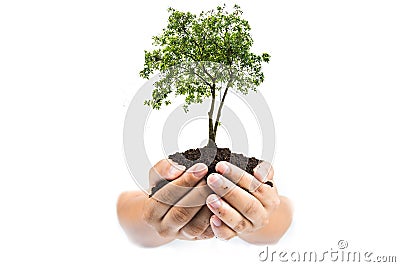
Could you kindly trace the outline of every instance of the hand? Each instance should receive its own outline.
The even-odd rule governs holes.
[[[208,170],[207,165],[200,163],[196,164],[186,171],[184,166],[178,165],[168,160],[162,160],[149,170],[149,178],[151,187],[158,183],[162,179],[172,180],[160,189],[151,197],[145,200],[143,211],[144,220],[156,230],[161,237],[168,238],[176,238],[193,240],[198,239],[206,239],[214,236],[213,232],[210,226],[210,217],[212,214],[205,204],[206,197],[212,192],[203,178]]]
[[[207,205],[214,214],[210,219],[212,229],[215,235],[222,239],[227,240],[237,235],[242,236],[253,233],[267,225],[270,216],[280,203],[280,199],[273,181],[273,170],[271,165],[267,162],[260,163],[254,170],[254,176],[253,176],[236,166],[227,162],[219,162],[216,166],[216,170],[223,175],[213,174],[208,176],[207,183],[215,193],[210,195],[207,199]]]

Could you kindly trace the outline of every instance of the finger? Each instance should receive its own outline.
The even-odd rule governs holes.
[[[240,168],[228,162],[224,161],[221,161],[217,163],[216,167],[216,171],[223,175],[225,177],[232,181],[235,184],[250,192],[254,191],[259,185],[263,184],[259,181],[253,176],[247,172]]]
[[[214,235],[218,238],[224,240],[228,240],[236,236],[236,233],[231,229],[224,223],[215,215],[213,215],[210,220],[211,222],[211,227]]]
[[[208,207],[207,206],[203,206],[197,214],[184,226],[180,229],[180,232],[187,238],[194,239],[192,238],[198,237],[205,233],[206,229],[208,228],[210,224],[209,219],[210,218],[212,214]]]
[[[177,232],[194,218],[197,213],[204,205],[207,197],[212,191],[206,184],[205,180],[201,180],[197,186],[183,197],[173,206],[169,209],[163,218],[161,224],[161,228],[170,228],[172,231]],[[198,234],[202,233],[206,227],[198,233]]]
[[[263,183],[268,180],[273,180],[274,172],[274,170],[272,166],[269,162],[263,161],[257,165],[253,170],[253,175],[262,183]]]
[[[253,169],[254,177],[255,177],[266,186],[260,187],[262,188],[257,187],[255,191],[257,191],[256,195],[257,194],[260,193],[260,195],[267,195],[264,199],[264,206],[267,207],[275,207],[279,199],[277,188],[273,179],[274,174],[274,170],[272,166],[269,162],[263,161]],[[261,191],[266,191],[263,193],[259,191]]]
[[[246,190],[256,197],[260,201],[264,207],[268,206],[278,198],[276,187],[272,187],[268,185],[262,183],[253,176],[236,166],[228,162],[220,161],[216,166],[216,170],[235,184]]]
[[[230,181],[219,174],[212,174],[207,177],[207,182],[210,187],[215,193],[221,197],[230,204],[233,208],[239,212],[247,219],[252,222],[255,227],[258,227],[261,222],[260,217],[265,213],[265,209],[259,200],[250,193],[237,186]]]
[[[263,206],[269,211],[273,211],[279,205],[280,201],[276,186],[271,187],[270,185],[266,184],[262,184],[261,186],[257,187],[257,189],[253,192],[251,193],[258,199],[259,199]]]
[[[172,181],[166,185],[161,189],[154,194],[153,198],[161,202],[168,204],[173,205],[181,198],[193,188],[204,176],[207,172],[207,166],[202,163],[197,163],[185,172],[178,178]]]
[[[156,185],[161,181],[170,180],[172,180],[180,176],[184,171],[186,167],[178,164],[169,159],[163,159],[156,163],[149,171],[149,180],[150,188],[154,187]]]
[[[160,221],[166,213],[171,206],[172,206],[195,186],[204,176],[207,172],[207,166],[199,162],[190,168],[178,178],[169,183],[160,189],[149,199],[147,204],[148,206],[147,213],[150,213],[146,217],[152,221]]]
[[[237,211],[225,201],[214,194],[211,194],[207,199],[207,205],[213,213],[235,232],[240,233],[251,226],[251,222],[245,218]]]

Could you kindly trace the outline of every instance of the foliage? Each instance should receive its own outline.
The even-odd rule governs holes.
[[[250,51],[253,41],[250,34],[251,29],[248,21],[241,17],[243,13],[238,5],[234,5],[232,12],[228,12],[225,5],[209,11],[202,12],[198,15],[169,8],[168,24],[161,34],[153,37],[154,50],[145,52],[145,63],[140,75],[148,79],[150,75],[159,70],[161,77],[154,85],[154,89],[152,93],[152,99],[146,100],[145,104],[159,110],[163,104],[168,105],[172,100],[168,97],[172,94],[185,96],[185,112],[191,103],[202,103],[205,98],[211,97],[212,101],[209,114],[209,137],[214,141],[221,111],[228,89],[234,89],[246,95],[249,90],[255,90],[264,80],[264,75],[261,68],[263,62],[269,62],[270,56],[266,52],[258,56]],[[218,108],[217,117],[214,124],[213,118],[215,99],[218,94],[223,96]]]

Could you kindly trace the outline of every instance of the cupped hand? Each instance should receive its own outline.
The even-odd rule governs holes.
[[[170,180],[170,182],[161,188],[145,201],[143,213],[144,220],[156,230],[161,237],[170,238],[176,238],[188,240],[205,239],[215,236],[210,225],[210,217],[212,213],[205,204],[206,198],[212,192],[203,178],[208,170],[205,164],[199,163],[194,165],[186,171],[184,166],[178,165],[168,160],[162,160],[151,168],[149,174],[150,186],[153,186],[163,179]]]
[[[233,164],[224,161],[218,163],[216,166],[217,173],[209,175],[206,182],[215,194],[211,194],[207,199],[207,205],[214,215],[210,218],[212,230],[217,237],[221,239],[227,240],[237,235],[239,236],[253,233],[267,225],[270,216],[278,206],[280,202],[276,187],[273,182],[273,170],[271,165],[267,162],[260,163],[254,170],[254,176],[251,175]]]

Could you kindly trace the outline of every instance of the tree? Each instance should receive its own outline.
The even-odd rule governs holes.
[[[152,51],[145,51],[145,59],[144,68],[140,73],[141,77],[148,79],[152,73],[159,71],[162,76],[154,85],[154,89],[152,93],[152,99],[146,100],[144,104],[148,105],[155,109],[160,109],[163,104],[167,105],[171,103],[169,96],[175,91],[175,96],[185,95],[185,113],[191,103],[202,103],[204,99],[211,97],[211,103],[208,118],[209,145],[215,140],[223,105],[228,91],[234,89],[246,95],[249,90],[255,90],[264,80],[264,75],[261,68],[261,62],[269,62],[270,55],[266,53],[256,55],[250,51],[253,42],[248,21],[241,17],[243,13],[238,5],[234,5],[232,12],[228,12],[225,5],[209,11],[202,12],[198,15],[169,8],[168,24],[161,34],[153,37],[153,45],[157,47]],[[216,97],[219,93],[221,100],[217,108],[216,106]],[[216,109],[216,119],[212,118]]]

